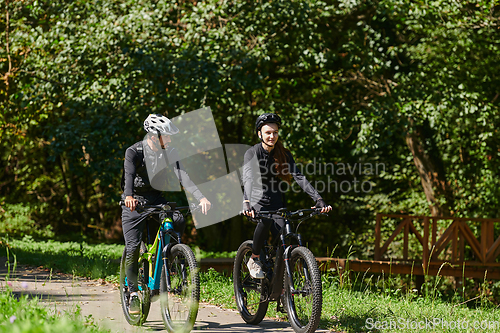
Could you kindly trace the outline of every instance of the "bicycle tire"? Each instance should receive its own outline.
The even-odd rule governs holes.
[[[284,303],[290,323],[295,332],[300,333],[310,333],[316,330],[320,321],[322,306],[322,286],[320,272],[315,258],[311,251],[305,247],[300,246],[292,250],[290,264],[293,279],[294,289],[299,292],[292,295],[290,286],[291,282],[287,274],[285,274],[284,295]]]
[[[233,273],[233,280],[235,296],[237,307],[243,320],[249,324],[256,325],[260,323],[266,315],[269,303],[269,300],[262,300],[268,296],[262,293],[262,280],[252,278],[247,267],[247,263],[252,253],[252,241],[249,240],[242,243],[238,249],[234,264]]]
[[[141,287],[138,292],[141,303],[141,312],[136,315],[129,313],[129,298],[130,296],[127,283],[125,282],[126,275],[125,271],[126,267],[125,263],[126,253],[126,249],[124,249],[120,264],[120,276],[119,280],[120,284],[120,296],[121,306],[126,320],[130,325],[137,326],[141,326],[146,320],[149,313],[151,302],[151,291],[145,281],[144,272],[148,265],[147,261],[143,260],[139,263],[138,285]],[[141,242],[140,252],[147,251],[145,244]]]
[[[166,329],[170,332],[190,332],[194,326],[198,311],[200,293],[200,289],[198,267],[194,254],[190,248],[184,244],[177,244],[172,247],[168,262],[168,267],[163,266],[161,274],[160,291],[160,303],[162,318]],[[166,270],[168,270],[171,281],[171,292],[167,290]],[[180,271],[183,276],[178,276]]]

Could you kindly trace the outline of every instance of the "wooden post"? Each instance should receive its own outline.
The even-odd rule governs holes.
[[[339,275],[340,285],[342,287],[346,285],[346,283],[350,283],[351,273],[349,269],[348,259],[339,259],[338,257],[337,262],[337,270]]]
[[[436,243],[437,239],[437,219],[435,216],[433,219],[433,227],[432,236],[432,240],[431,249]]]
[[[481,223],[481,234],[480,245],[481,261],[483,264],[486,263],[486,255],[488,248],[488,229],[487,222],[483,221]]]
[[[380,248],[381,234],[381,224],[382,214],[378,213],[376,217],[375,237],[375,247],[374,260],[380,260],[381,258]]]
[[[424,217],[424,235],[423,240],[424,238],[423,247],[423,269],[425,273],[427,270],[429,259],[429,254],[430,256],[429,249],[429,230],[430,226],[429,225],[429,217]]]
[[[459,232],[459,259],[462,264],[465,260],[465,245],[463,233]]]
[[[487,237],[486,241],[487,241],[486,247],[486,251],[487,251],[491,248],[494,243],[495,239],[494,238],[494,222],[492,221],[488,221],[486,222],[487,228]],[[493,258],[488,261],[490,262],[494,262],[494,260]]]
[[[458,227],[455,227],[453,231],[452,246],[452,257],[451,262],[454,263],[456,262],[457,254],[457,244],[459,229]]]
[[[410,226],[409,224],[412,223],[411,219],[409,218],[408,217],[405,221],[404,233],[403,248],[403,259],[406,260],[408,259],[408,238]]]

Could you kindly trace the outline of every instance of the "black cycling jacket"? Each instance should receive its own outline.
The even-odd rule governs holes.
[[[138,196],[146,198],[149,201],[154,200],[163,194],[161,191],[152,187],[146,164],[145,158],[149,158],[148,162],[155,168],[157,158],[164,158],[160,153],[167,153],[171,161],[178,161],[171,164],[176,176],[183,186],[187,190],[199,201],[204,197],[195,184],[191,180],[178,159],[178,155],[175,148],[169,147],[165,150],[155,152],[146,145],[142,140],[126,149],[125,155],[124,166],[121,185],[124,196]],[[166,181],[168,178],[166,168],[155,172],[154,178]]]
[[[256,203],[263,206],[282,207],[286,205],[283,190],[288,188],[288,185],[284,186],[278,186],[282,181],[276,174],[276,169],[273,170],[274,156],[274,149],[269,153],[263,148],[260,142],[247,150],[244,156],[243,174],[244,200],[249,200],[252,204]],[[297,168],[292,155],[288,152],[289,171],[294,179],[305,192],[316,202],[321,197],[317,191]],[[260,180],[263,186],[260,186],[259,178],[255,180],[256,170],[252,170],[256,165],[250,161],[256,156],[260,170]]]

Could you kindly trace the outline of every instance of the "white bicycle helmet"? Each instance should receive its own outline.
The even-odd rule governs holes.
[[[164,116],[159,114],[150,114],[144,122],[144,130],[149,133],[164,135],[171,135],[178,134],[179,130],[171,121],[171,120]]]

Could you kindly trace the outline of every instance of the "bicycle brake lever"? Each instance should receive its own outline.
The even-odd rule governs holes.
[[[198,212],[202,210],[202,205],[200,204],[190,203],[189,208],[189,213],[192,214]]]
[[[143,205],[140,203],[138,203],[135,208],[135,209],[138,213],[142,213],[145,209]]]

